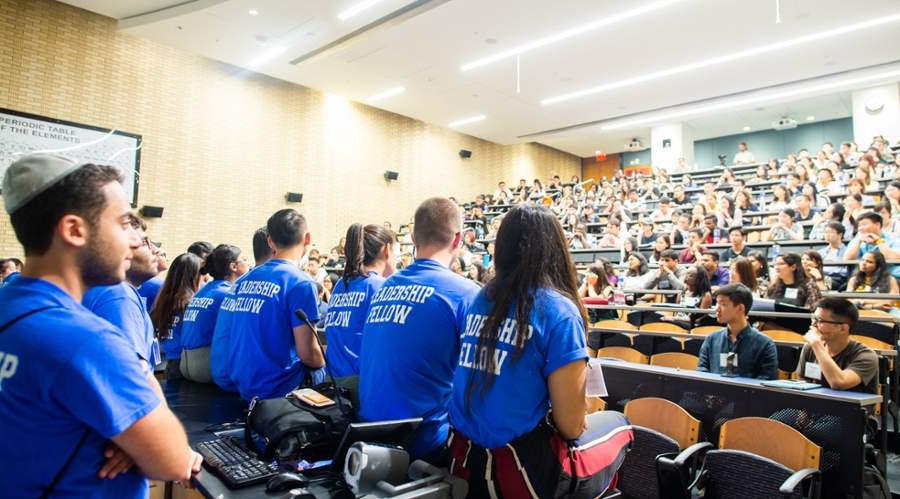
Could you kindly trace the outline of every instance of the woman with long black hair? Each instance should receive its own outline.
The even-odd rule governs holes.
[[[464,330],[460,331],[460,359],[455,373],[450,409],[450,421],[454,428],[448,443],[452,459],[451,473],[468,480],[470,497],[519,497],[511,491],[535,490],[540,497],[555,497],[561,473],[543,472],[551,461],[561,465],[553,449],[558,442],[565,450],[565,440],[577,439],[586,428],[602,421],[608,425],[621,419],[618,413],[606,411],[585,417],[585,391],[588,354],[585,339],[587,314],[579,299],[575,267],[568,255],[566,239],[558,220],[550,211],[534,206],[517,206],[507,214],[498,234],[495,256],[496,277],[481,290],[467,311]],[[599,445],[617,455],[631,440],[630,432],[620,431]],[[607,487],[613,478],[619,459],[614,457],[610,465],[597,472],[598,487],[591,489],[593,496]]]
[[[768,298],[780,302],[813,310],[815,302],[819,300],[821,295],[819,289],[807,275],[802,265],[801,256],[795,253],[788,252],[775,257],[773,265],[775,276],[768,289],[767,294]]]
[[[249,271],[249,260],[237,246],[221,244],[207,256],[201,268],[201,275],[209,275],[214,279],[198,291],[185,310],[182,331],[182,345],[184,349],[180,369],[184,378],[203,383],[213,383],[210,361],[211,347],[219,310],[223,301],[237,279]]]
[[[166,353],[167,363],[165,370],[165,379],[181,379],[180,364],[182,353],[182,341],[181,334],[183,313],[196,292],[200,289],[201,279],[200,271],[202,260],[197,256],[191,253],[186,253],[177,257],[170,265],[164,282],[150,312],[151,320],[162,349]]]
[[[325,325],[328,347],[326,351],[326,360],[334,377],[345,377],[359,375],[360,367],[359,361],[362,339],[362,333],[371,300],[387,278],[393,274],[396,261],[395,239],[393,233],[376,224],[363,225],[355,222],[347,231],[345,252],[346,258],[346,265],[343,276],[336,284],[329,303],[329,310]]]
[[[858,269],[848,282],[847,290],[858,292],[885,293],[898,294],[898,284],[891,274],[883,254],[878,251],[867,251],[860,259]],[[896,300],[874,299],[854,299],[853,302],[861,309],[867,309],[888,312],[894,315],[900,315],[900,310],[895,306]]]

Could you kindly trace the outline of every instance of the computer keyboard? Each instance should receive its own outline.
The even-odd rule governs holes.
[[[233,437],[220,437],[219,439],[200,443],[197,446],[198,452],[203,455],[204,459],[226,483],[230,488],[239,488],[266,482],[271,477],[279,473],[276,463],[267,463],[261,460],[245,446],[242,441]]]

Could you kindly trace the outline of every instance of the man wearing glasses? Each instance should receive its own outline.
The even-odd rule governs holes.
[[[95,287],[84,294],[83,305],[95,314],[119,328],[131,339],[136,353],[149,372],[149,377],[153,377],[153,367],[160,362],[160,347],[154,335],[154,329],[143,297],[139,295],[137,288],[159,274],[158,261],[159,248],[152,243],[146,234],[147,224],[138,217],[133,217],[131,224],[141,237],[142,243],[140,247],[134,250],[129,269],[125,272],[125,281],[111,286]]]
[[[154,303],[165,280],[158,275],[143,283],[138,289],[138,293],[145,299],[145,305],[148,312],[152,309]],[[166,252],[162,249],[162,243],[158,242],[150,242],[158,251],[157,257],[158,259],[157,264],[158,274],[162,273],[168,269],[169,263]]]
[[[828,388],[875,394],[878,388],[878,362],[877,355],[865,345],[850,338],[850,333],[858,321],[860,315],[855,305],[845,298],[837,297],[826,297],[816,303],[811,327],[804,337],[808,343],[802,349],[796,375],[808,381],[818,383]]]

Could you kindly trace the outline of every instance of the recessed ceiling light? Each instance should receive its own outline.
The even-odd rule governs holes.
[[[744,126],[746,127],[743,127],[743,131],[748,131],[752,128],[748,126]]]
[[[338,19],[345,20],[362,11],[380,2],[382,0],[366,0],[345,11],[338,15]]]
[[[448,127],[454,127],[475,122],[480,121],[486,119],[485,115],[478,116],[462,120],[450,123]]]
[[[808,116],[807,119],[808,121],[812,121],[816,119],[815,118],[814,116]]]
[[[366,102],[374,102],[390,96],[395,95],[401,93],[405,91],[405,87],[399,87],[377,94],[368,98]]]
[[[852,86],[878,80],[900,76],[900,69],[887,72],[807,87],[727,102],[686,110],[662,114],[649,117],[623,121],[602,126],[601,130],[606,131],[658,122],[667,122],[674,119],[697,114],[701,114],[730,108],[741,107],[761,102],[780,99],[830,90],[834,88]]]
[[[662,0],[644,6],[585,25],[542,39],[478,61],[462,66],[460,70],[465,71],[471,69],[508,57],[512,56],[555,42],[620,21],[646,13],[671,4],[678,2],[682,0]]]
[[[251,67],[256,66],[271,59],[285,51],[286,47],[282,46],[278,46],[273,48],[269,51],[247,64]]]
[[[896,15],[880,18],[865,22],[818,33],[756,48],[689,64],[665,70],[580,91],[540,101],[543,104],[550,104],[630,85],[681,73],[772,51],[859,30],[894,21],[900,20],[900,13]]]
[[[485,43],[490,44],[496,44],[497,42],[497,40],[492,38],[489,38],[485,40]]]
[[[255,10],[250,10],[249,13],[251,15],[257,15],[258,13],[258,11],[254,9]]]

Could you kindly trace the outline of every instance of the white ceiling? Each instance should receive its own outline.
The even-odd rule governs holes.
[[[336,16],[363,0],[133,0],[127,3],[104,0],[62,0],[70,4],[121,20],[120,31],[243,67],[278,44],[286,47],[286,51],[255,67],[255,71],[362,102],[372,95],[403,85],[406,91],[370,105],[438,125],[484,114],[488,119],[454,128],[461,132],[502,144],[536,141],[585,157],[597,150],[620,151],[633,136],[649,141],[649,126],[605,132],[596,125],[522,139],[527,135],[676,106],[900,60],[893,50],[900,41],[900,20],[794,46],[552,104],[540,104],[544,99],[900,13],[900,6],[893,0],[780,0],[780,24],[776,24],[775,0],[684,0],[521,54],[521,92],[517,92],[516,56],[462,72],[463,65],[599,20],[650,4],[656,0],[470,0],[434,1],[433,8],[314,62],[298,66],[290,62],[403,7],[417,3],[413,0],[385,0],[343,22]],[[844,88],[787,103],[763,103],[686,120],[698,139],[770,128],[771,121],[785,114],[805,123],[808,115],[820,120],[851,116],[849,89]],[[269,39],[265,48],[255,43],[258,35]]]

